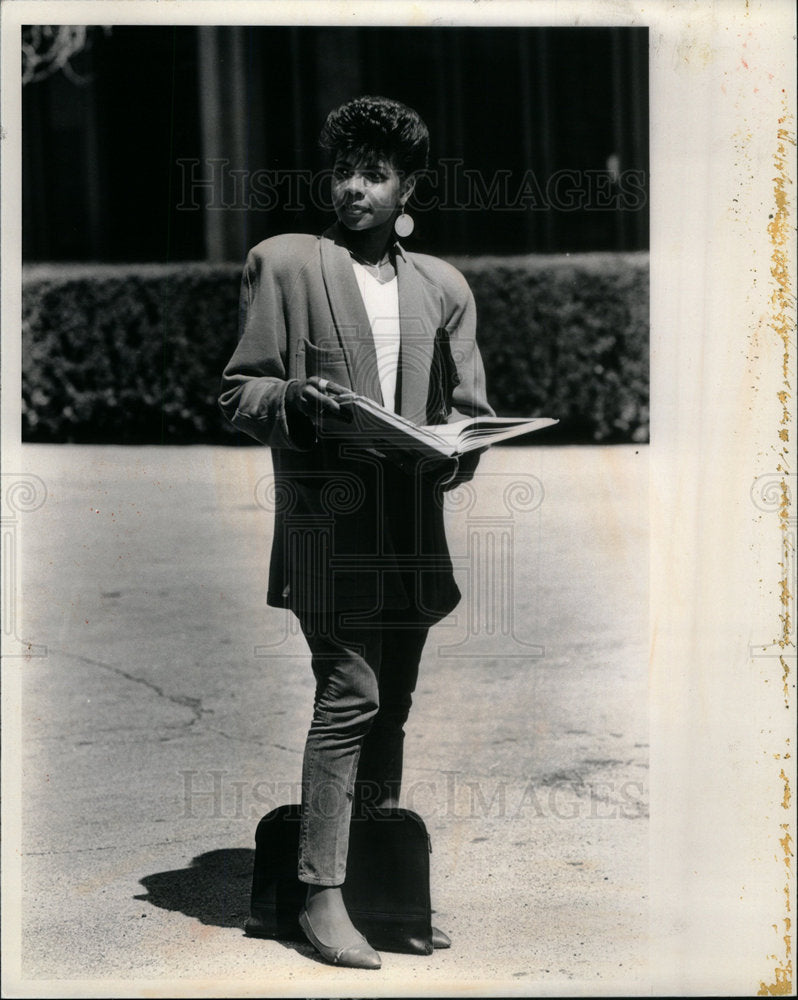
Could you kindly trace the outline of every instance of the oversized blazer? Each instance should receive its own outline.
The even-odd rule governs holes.
[[[408,615],[431,623],[449,613],[460,599],[445,538],[441,486],[422,468],[409,473],[357,443],[316,429],[304,416],[286,411],[285,399],[288,383],[318,374],[382,403],[376,355],[369,322],[348,253],[336,224],[320,238],[302,234],[279,235],[259,243],[248,255],[241,285],[239,343],[223,374],[220,407],[232,424],[271,448],[274,471],[272,502],[275,514],[267,603],[301,612],[348,611],[352,620],[368,619],[384,608],[406,608]],[[396,243],[394,253],[398,282],[401,342],[397,378],[397,409],[416,424],[442,423],[493,412],[486,399],[484,370],[475,339],[476,313],[473,297],[463,276],[450,264],[431,256],[407,252]]]

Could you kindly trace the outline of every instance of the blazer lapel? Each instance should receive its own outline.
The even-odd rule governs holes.
[[[337,227],[333,226],[324,233],[319,242],[322,274],[338,338],[346,357],[354,390],[382,404],[383,400],[378,372],[376,353],[369,322],[353,270],[348,250],[337,242]]]
[[[399,381],[400,387],[400,415],[421,426],[426,423],[426,412],[434,342],[435,325],[430,316],[430,304],[425,293],[425,287],[412,262],[399,247],[395,256],[398,278],[401,341]]]

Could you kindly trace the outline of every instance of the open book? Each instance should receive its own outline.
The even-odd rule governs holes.
[[[376,446],[388,451],[395,449],[416,454],[420,458],[452,458],[476,449],[483,449],[501,441],[527,434],[558,423],[558,420],[546,417],[526,418],[480,416],[448,424],[419,426],[380,405],[369,398],[352,393],[335,396],[341,408],[341,417],[330,421],[325,428],[337,436],[340,428],[343,437],[357,436],[365,446]]]

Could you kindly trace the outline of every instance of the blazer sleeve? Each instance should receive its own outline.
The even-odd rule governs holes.
[[[476,339],[477,314],[473,295],[466,281],[458,272],[462,284],[458,291],[456,305],[447,323],[450,347],[458,378],[452,392],[452,411],[447,419],[449,423],[476,416],[496,416],[488,401],[484,367]]]
[[[249,253],[242,278],[239,305],[239,342],[223,373],[219,403],[222,412],[234,426],[270,447],[307,450],[315,443],[315,432],[312,423],[300,413],[293,414],[286,409],[286,390],[293,379],[289,378],[286,360],[289,347],[289,320],[284,276],[280,274],[267,253],[255,248]]]

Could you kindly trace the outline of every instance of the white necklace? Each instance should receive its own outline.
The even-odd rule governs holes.
[[[373,263],[366,260],[354,251],[350,249],[350,254],[355,261],[365,268],[383,283],[392,279],[394,274],[394,267],[388,252],[379,262]]]

